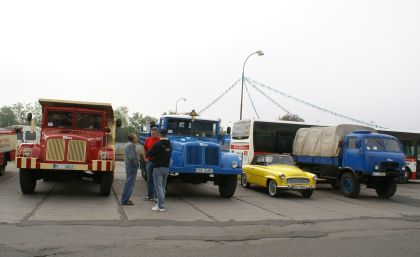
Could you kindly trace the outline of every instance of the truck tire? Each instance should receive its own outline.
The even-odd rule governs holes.
[[[34,173],[33,172],[33,171],[26,169],[20,169],[19,172],[19,179],[21,190],[23,194],[33,194],[35,190],[36,186],[36,178]]]
[[[221,177],[220,175],[219,193],[222,198],[231,198],[234,194],[236,190],[237,184],[237,175],[222,175]]]
[[[360,184],[353,173],[349,172],[347,172],[342,175],[340,184],[340,188],[341,192],[344,196],[352,198],[356,198],[359,195],[360,191]]]
[[[250,186],[250,184],[247,179],[247,175],[244,173],[242,173],[241,176],[241,186],[245,188],[249,188]]]
[[[280,191],[275,180],[270,180],[268,181],[267,182],[267,190],[270,196],[273,197],[278,197],[280,195]]]
[[[388,181],[384,181],[381,183],[377,183],[375,188],[378,196],[381,198],[390,198],[395,194],[397,189],[397,185],[395,181],[393,180],[386,180]]]
[[[301,193],[303,198],[309,198],[311,197],[313,193],[313,189],[305,189],[307,190],[302,190]]]
[[[113,173],[109,172],[108,172],[101,174],[100,189],[100,195],[103,196],[109,196],[111,191],[113,179]]]
[[[5,174],[5,170],[6,164],[2,164],[4,165],[0,165],[0,176],[3,176]]]

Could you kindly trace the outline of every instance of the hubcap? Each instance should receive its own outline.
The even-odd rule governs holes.
[[[270,181],[269,185],[269,189],[270,195],[275,195],[275,194],[277,190],[277,183],[276,185],[275,181],[271,180],[273,181]]]
[[[242,185],[245,186],[247,185],[247,179],[246,174],[242,174]]]
[[[345,178],[343,182],[343,188],[345,192],[350,192],[352,189],[352,183],[351,179],[347,178]]]

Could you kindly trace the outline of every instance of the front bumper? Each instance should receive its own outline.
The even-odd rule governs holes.
[[[115,162],[112,160],[92,160],[92,163],[88,164],[59,163],[46,163],[40,162],[37,158],[21,157],[16,157],[15,163],[17,168],[21,169],[46,170],[64,170],[87,171],[95,171],[93,172],[99,171],[103,172],[104,171],[114,171],[115,166]]]
[[[210,174],[231,175],[239,175],[243,172],[241,168],[234,168],[236,169],[230,168],[210,167],[176,167],[170,166],[169,169],[172,173],[176,173],[183,174],[181,173],[194,174]]]
[[[290,185],[281,185],[276,187],[283,190],[298,190],[315,189],[316,187],[317,186],[307,185],[292,185],[288,184]]]

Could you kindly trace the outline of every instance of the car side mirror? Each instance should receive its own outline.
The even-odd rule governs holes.
[[[117,119],[116,122],[116,127],[119,128],[121,127],[122,123],[121,119]]]
[[[32,121],[33,115],[32,113],[28,113],[27,116],[27,118],[26,118],[29,123]]]
[[[231,133],[231,127],[227,127],[227,134],[230,135]]]

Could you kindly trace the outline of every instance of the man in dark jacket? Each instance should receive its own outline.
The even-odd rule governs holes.
[[[167,137],[167,130],[163,128],[160,132],[160,140],[154,144],[152,148],[147,152],[147,156],[152,158],[153,166],[154,168],[153,173],[153,177],[154,183],[157,199],[157,204],[151,209],[154,211],[158,211],[162,212],[166,211],[165,206],[165,195],[167,178],[169,173],[169,168],[171,156],[172,149],[171,144]]]

